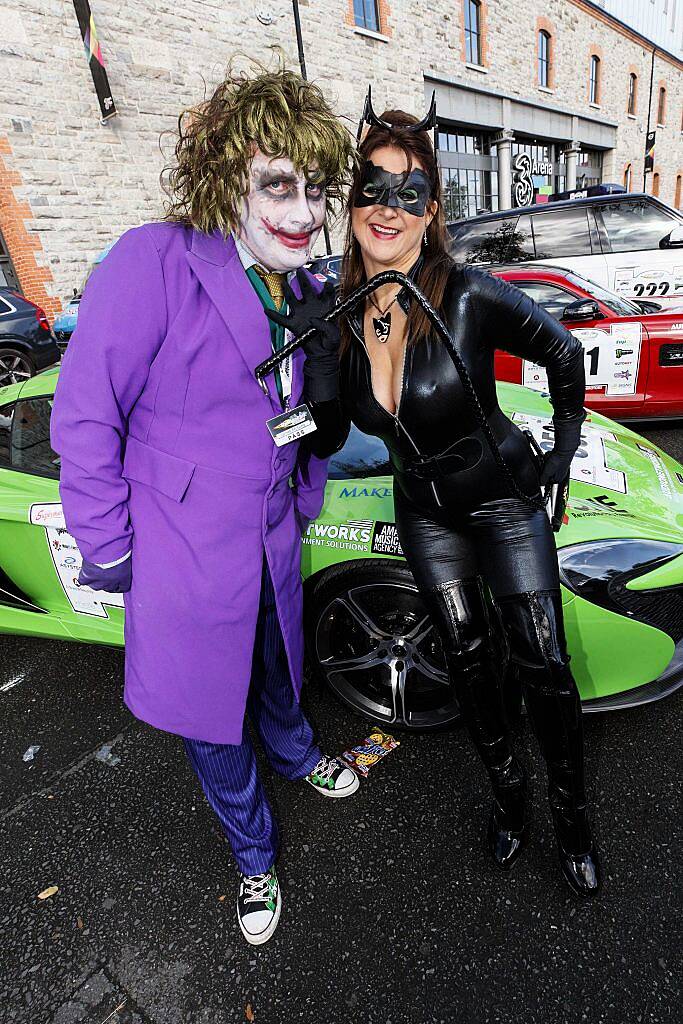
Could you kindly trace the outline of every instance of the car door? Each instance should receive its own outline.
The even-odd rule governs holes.
[[[518,231],[522,231],[523,221],[529,221],[533,237],[534,263],[550,263],[571,269],[603,285],[607,285],[607,266],[592,211],[589,206],[578,203],[557,209],[550,208],[540,213],[535,213],[522,218]]]
[[[645,413],[649,416],[662,416],[680,418],[683,414],[683,316],[672,310],[643,317],[643,323],[649,337],[649,371],[648,375]]]
[[[57,636],[113,644],[121,642],[123,608],[122,595],[105,595],[77,585],[81,558],[74,540],[65,528],[59,494],[59,457],[50,446],[50,420],[53,396],[28,393],[24,398],[25,384],[13,399],[0,406],[0,631],[46,636]],[[28,383],[35,388],[39,377]]]
[[[674,212],[646,197],[595,205],[596,215],[602,227],[603,244],[606,248],[607,287],[625,297],[632,299],[653,299],[665,308],[683,304],[683,249],[662,248],[672,230],[683,223]]]
[[[517,279],[511,282],[522,290],[567,328],[583,344],[586,376],[586,406],[609,415],[624,417],[642,415],[645,400],[649,355],[647,334],[638,317],[615,317],[613,311],[601,303],[596,301],[600,316],[593,320],[565,320],[565,307],[579,299],[591,302],[591,295],[546,281]],[[509,380],[515,379],[534,390],[547,391],[548,381],[545,369],[529,361],[520,361],[521,373],[514,378],[506,374],[506,364],[501,365],[502,379]]]

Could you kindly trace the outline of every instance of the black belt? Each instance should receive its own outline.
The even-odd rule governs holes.
[[[436,455],[429,456],[417,455],[413,457],[400,456],[392,452],[392,461],[399,472],[425,480],[433,480],[459,472],[474,468],[482,459],[483,447],[481,441],[477,438],[469,436],[461,439],[443,452]]]

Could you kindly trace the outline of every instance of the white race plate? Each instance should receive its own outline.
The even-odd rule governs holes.
[[[82,563],[82,557],[74,539],[67,531],[60,503],[32,504],[30,511],[30,523],[45,528],[46,538],[55,569],[66,596],[75,612],[107,619],[108,616],[104,605],[124,608],[123,594],[92,590],[86,586],[78,586],[77,579]]]
[[[606,396],[635,395],[642,342],[642,326],[638,321],[610,325],[610,329],[576,329],[571,332],[581,343],[584,349],[586,384],[588,388],[604,387]],[[523,385],[539,391],[548,391],[548,380],[545,368],[524,360],[523,367]]]
[[[607,452],[604,441],[616,439],[614,434],[591,425],[590,429],[582,432],[580,446],[571,464],[570,479],[627,494],[627,482],[625,473],[610,468],[607,464]],[[530,430],[543,452],[551,450],[554,444],[554,433],[552,421],[541,417],[515,412],[512,417],[515,424],[522,430]]]

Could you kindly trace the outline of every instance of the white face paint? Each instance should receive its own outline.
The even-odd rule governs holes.
[[[250,168],[250,191],[243,201],[238,232],[239,239],[265,269],[278,272],[288,272],[303,266],[311,257],[311,250],[321,230],[325,217],[325,185],[312,183],[296,170],[290,159],[284,157],[270,158],[257,149]]]

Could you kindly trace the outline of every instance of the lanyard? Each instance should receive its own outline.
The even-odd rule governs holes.
[[[281,382],[282,398],[283,404],[285,409],[289,409],[292,390],[292,366],[293,358],[291,354],[286,358],[279,365]],[[285,331],[285,344],[287,344],[292,340],[293,336],[290,331]]]

